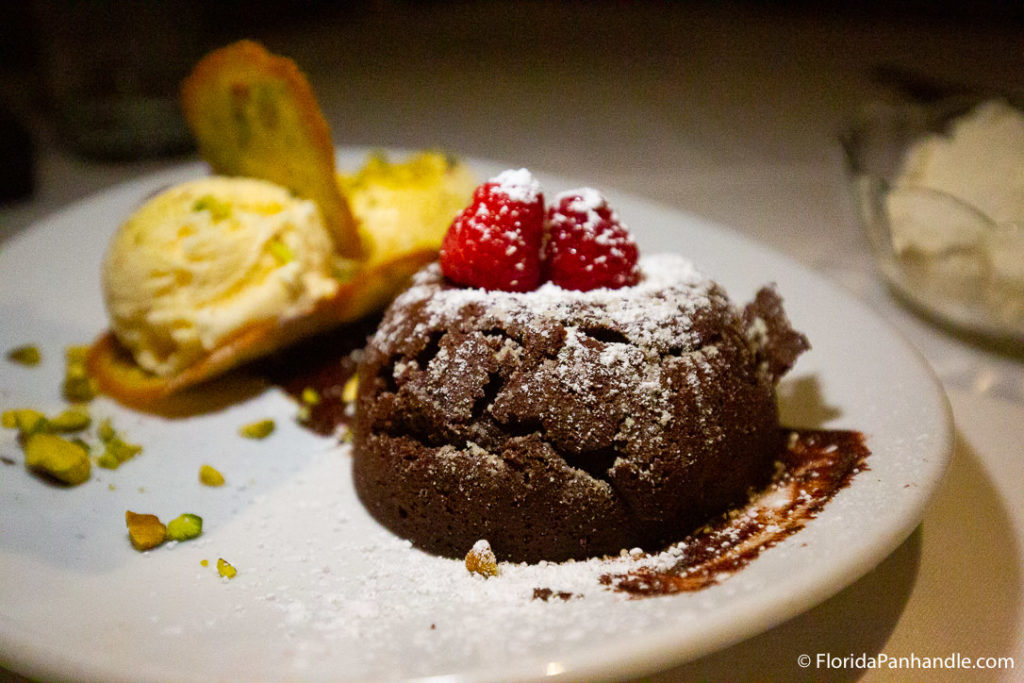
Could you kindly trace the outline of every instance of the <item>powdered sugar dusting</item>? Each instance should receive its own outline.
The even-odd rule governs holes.
[[[716,334],[724,328],[740,330],[740,318],[723,291],[688,260],[676,254],[656,254],[640,259],[642,276],[636,286],[613,289],[569,290],[547,283],[532,291],[520,293],[446,286],[436,263],[417,272],[411,287],[396,299],[370,344],[377,349],[408,349],[409,340],[470,324],[476,329],[529,330],[524,334],[544,337],[558,349],[533,372],[519,375],[519,384],[501,388],[487,410],[500,419],[531,419],[524,413],[514,418],[507,412],[514,402],[523,400],[535,406],[552,380],[567,391],[560,408],[537,408],[551,439],[602,448],[614,441],[618,450],[662,448],[667,427],[681,407],[677,392],[683,390],[692,395],[693,419],[710,448],[722,446],[724,434],[714,414],[719,399],[704,400],[703,394],[710,385],[712,393],[721,375],[732,371],[724,360],[717,358]],[[484,384],[487,374],[476,360],[449,355],[443,347],[424,370],[432,390],[416,389],[419,402],[433,404],[435,413],[469,419],[473,399],[456,403],[446,386],[453,375]],[[527,342],[521,337],[504,340],[514,352]],[[684,386],[674,386],[669,376],[682,376]],[[633,416],[621,415],[623,404],[632,406]],[[596,386],[607,387],[602,398],[594,394]],[[394,380],[403,386],[407,377],[394,374]],[[637,471],[640,477],[647,476],[645,464]],[[604,417],[594,423],[596,413]],[[596,479],[590,484],[606,485]]]
[[[568,208],[574,211],[585,212],[594,211],[606,205],[606,200],[601,192],[591,187],[584,187],[576,189],[564,191],[555,196],[555,205],[566,199],[573,199]]]
[[[583,187],[562,192],[555,197],[555,206],[567,201],[564,207],[568,212],[575,213],[583,217],[582,228],[593,233],[593,239],[599,244],[609,246],[616,257],[623,256],[620,251],[623,245],[635,241],[627,226],[621,220],[617,212],[609,206],[605,197],[600,191],[590,187]],[[605,229],[606,223],[597,212],[606,211],[610,221],[620,227],[622,231]],[[558,213],[552,217],[556,224],[572,221],[567,215]],[[602,260],[607,257],[597,257]]]
[[[774,483],[707,533],[697,533],[658,553],[639,548],[623,549],[617,556],[572,562],[524,564],[498,563],[496,577],[470,573],[462,560],[430,556],[371,522],[350,489],[348,447],[323,451],[277,493],[264,498],[225,533],[203,537],[214,548],[229,547],[240,574],[232,582],[219,585],[240,608],[234,613],[209,613],[188,622],[163,624],[172,647],[184,633],[209,637],[256,622],[267,623],[267,651],[259,654],[287,668],[285,678],[335,678],[339,672],[330,668],[343,661],[346,680],[408,678],[481,668],[514,670],[520,657],[536,657],[539,649],[566,652],[586,645],[585,638],[609,638],[699,617],[708,591],[644,602],[644,609],[630,609],[634,597],[708,589],[729,593],[733,581],[725,581],[743,566],[732,561],[742,554],[749,560],[802,527],[855,470],[854,459],[819,447],[814,454],[780,470]],[[173,551],[176,557],[188,556],[195,567],[212,547],[182,544]],[[825,493],[811,497],[795,479],[811,472]],[[253,553],[243,553],[231,538],[266,538]],[[789,453],[800,455],[799,438],[790,441]]]
[[[772,375],[761,360],[763,349],[746,335],[747,319],[759,310],[782,311],[770,292],[759,292],[760,308],[734,308],[722,289],[681,256],[668,254],[643,258],[637,285],[574,291],[549,284],[521,293],[458,287],[442,278],[437,266],[426,267],[388,310],[361,364],[354,472],[361,497],[382,524],[435,553],[460,555],[479,538],[487,536],[498,558],[525,561],[590,557],[645,543],[659,546],[731,505],[769,476],[778,425]],[[791,328],[781,315],[768,315],[766,344]]]
[[[643,257],[640,262],[641,280],[636,286],[616,289],[601,288],[584,292],[564,289],[547,282],[531,292],[507,292],[468,288],[437,289],[441,271],[436,263],[426,267],[415,276],[411,287],[395,301],[394,311],[422,303],[429,317],[424,327],[443,327],[456,321],[468,307],[483,307],[487,316],[501,323],[532,325],[539,320],[566,321],[566,328],[607,327],[617,330],[631,343],[646,351],[663,353],[670,348],[693,349],[698,341],[691,333],[693,316],[703,308],[728,305],[724,293],[689,260],[674,254],[659,254]],[[403,320],[399,313],[386,322],[377,333],[378,341],[388,346],[388,337],[397,333]]]
[[[506,195],[514,201],[529,203],[536,201],[541,193],[541,186],[538,180],[532,175],[527,168],[505,170],[488,181],[495,184],[495,191]]]

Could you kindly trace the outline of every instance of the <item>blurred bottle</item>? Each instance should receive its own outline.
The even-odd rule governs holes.
[[[0,166],[0,205],[16,200],[28,198],[32,193],[34,188],[34,161],[32,140],[29,131],[22,123],[7,107],[0,103],[0,159],[4,159]]]
[[[36,0],[33,5],[38,29],[45,91],[51,106],[55,128],[62,142],[75,152],[93,158],[125,160],[185,152],[193,145],[179,107],[179,84],[203,53],[198,0]]]

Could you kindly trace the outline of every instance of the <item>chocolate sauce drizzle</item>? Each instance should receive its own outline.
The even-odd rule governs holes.
[[[870,453],[860,432],[851,431],[801,429],[785,431],[784,444],[773,479],[767,487],[752,497],[747,505],[730,511],[688,536],[670,549],[677,559],[664,569],[642,568],[624,573],[603,575],[600,580],[603,585],[638,598],[703,590],[745,567],[762,553],[806,526],[842,488],[846,487],[857,473],[867,469],[865,462]]]
[[[351,408],[343,399],[344,387],[356,373],[358,354],[379,323],[379,317],[373,317],[340,327],[330,332],[314,337],[287,349],[263,362],[258,370],[270,381],[279,386],[298,401],[303,404],[303,394],[308,388],[316,391],[318,402],[306,405],[301,424],[318,434],[328,436],[336,433],[353,419]]]

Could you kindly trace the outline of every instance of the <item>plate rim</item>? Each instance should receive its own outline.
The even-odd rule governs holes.
[[[779,598],[768,595],[761,598],[761,605],[748,613],[737,630],[735,616],[720,616],[709,624],[701,638],[682,642],[673,634],[644,635],[645,644],[638,644],[633,636],[621,647],[600,646],[604,654],[595,661],[593,648],[577,648],[567,655],[561,673],[567,676],[627,676],[650,671],[652,663],[661,666],[675,665],[707,655],[770,629],[802,613],[839,592],[867,573],[898,547],[918,527],[928,502],[941,483],[953,454],[955,436],[951,407],[938,379],[920,352],[891,324],[863,302],[821,274],[767,245],[713,221],[637,194],[608,189],[608,193],[644,210],[673,216],[701,226],[702,230],[721,233],[755,251],[766,252],[788,269],[823,286],[846,304],[857,307],[861,314],[873,318],[917,362],[917,368],[928,381],[940,404],[941,433],[937,437],[939,462],[932,467],[932,478],[920,487],[910,506],[912,513],[905,516],[898,525],[891,525],[883,536],[875,536],[871,552],[848,558],[838,573],[834,572],[811,583],[812,592],[801,599],[787,601],[784,609],[771,610],[773,617],[766,620],[765,613]],[[44,216],[0,242],[6,248],[89,205],[112,202],[164,180],[172,181],[203,170],[204,163],[195,161],[180,164],[119,183],[76,201]],[[17,649],[45,655],[46,648],[9,632],[9,619],[0,607],[0,633],[7,645],[0,646],[2,660],[34,675],[68,675],[69,671],[36,666],[31,656],[17,657]],[[498,677],[504,680],[531,680],[550,677],[540,662],[525,662]],[[339,161],[347,162],[379,149],[396,156],[407,154],[410,150],[376,147],[347,146],[336,149]],[[495,680],[494,671],[485,668],[459,671],[457,677],[467,680]],[[505,168],[500,162],[472,157],[461,157],[472,169]],[[570,185],[579,185],[570,177],[538,171],[536,175]],[[111,674],[100,662],[92,661],[100,669],[84,672],[77,670],[72,675]]]

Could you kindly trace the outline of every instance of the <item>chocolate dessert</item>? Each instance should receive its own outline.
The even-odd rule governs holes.
[[[763,288],[742,311],[731,305],[724,291],[680,256],[658,255],[639,260],[639,283],[618,289],[568,290],[549,282],[528,293],[458,287],[445,278],[437,264],[427,266],[387,311],[362,360],[354,440],[354,480],[360,498],[376,520],[428,552],[460,558],[480,539],[488,540],[498,560],[536,562],[614,554],[635,547],[654,552],[678,540],[732,506],[746,502],[751,490],[768,482],[781,446],[774,385],[808,346],[804,336],[792,330],[774,288]]]

